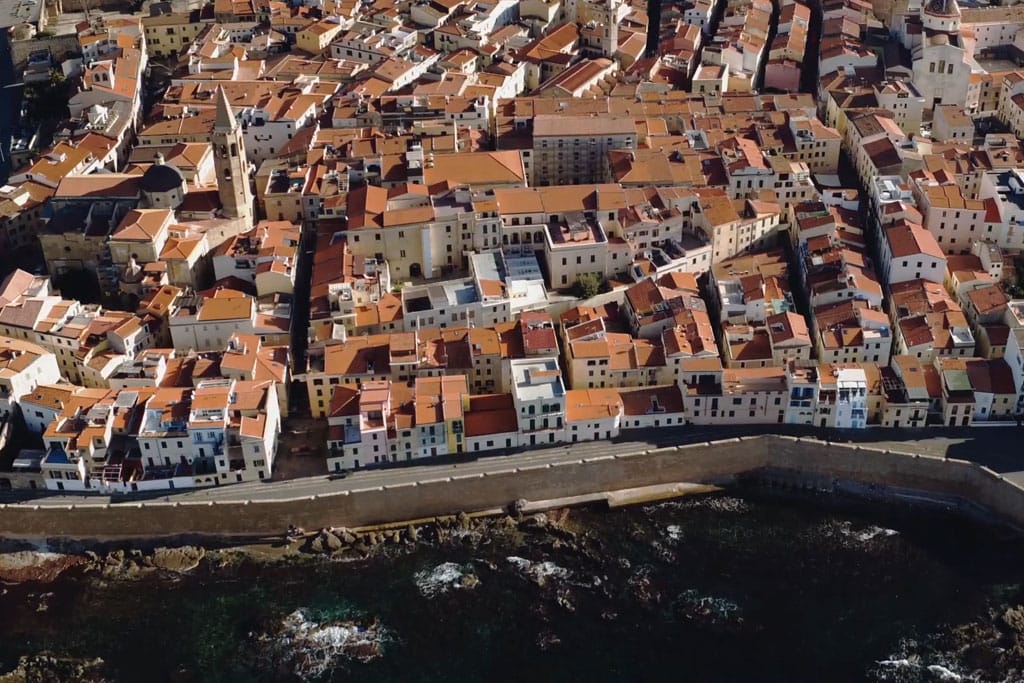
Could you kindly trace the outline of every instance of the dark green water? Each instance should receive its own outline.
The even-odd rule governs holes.
[[[971,623],[988,632],[1006,608],[1023,601],[1024,555],[1019,540],[944,512],[826,499],[784,500],[756,492],[744,497],[705,498],[621,511],[572,511],[568,523],[575,540],[543,532],[493,537],[489,542],[424,546],[369,560],[301,567],[254,567],[198,573],[181,579],[110,583],[82,576],[39,589],[11,588],[0,599],[0,670],[12,669],[20,656],[46,650],[62,656],[102,657],[117,681],[284,681],[305,679],[348,681],[932,681],[959,674],[962,680],[1021,680],[997,645],[967,642],[960,627]],[[476,578],[475,587],[452,587],[466,574]],[[52,592],[45,611],[37,612],[41,592]]]

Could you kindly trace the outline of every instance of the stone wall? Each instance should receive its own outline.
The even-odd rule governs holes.
[[[136,10],[135,3],[124,0],[61,0],[61,10],[64,12],[83,12],[87,9],[92,12],[100,10],[108,12],[118,12],[129,14]]]
[[[766,468],[799,471],[813,477],[847,480],[917,490],[972,501],[1011,523],[1024,528],[1024,491],[995,473],[972,463],[919,456],[793,437],[765,436],[591,458],[548,466],[533,466],[460,477],[426,479],[410,484],[372,488],[293,500],[218,503],[168,502],[163,501],[110,505],[36,506],[0,506],[0,535],[19,537],[58,537],[77,538],[195,534],[279,534],[289,523],[310,529],[331,526],[354,527],[498,508],[520,498],[533,501],[552,500],[626,488],[678,482],[714,482]]]
[[[80,52],[77,34],[68,34],[55,36],[41,35],[28,40],[10,40],[11,59],[16,69],[23,69],[30,54],[38,50],[48,49],[55,60],[60,61],[66,54]]]

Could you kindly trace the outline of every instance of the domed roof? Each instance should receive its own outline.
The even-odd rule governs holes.
[[[167,192],[181,186],[185,182],[185,178],[179,169],[172,165],[156,163],[150,166],[144,173],[140,181],[139,186],[142,191],[148,193],[156,193]]]

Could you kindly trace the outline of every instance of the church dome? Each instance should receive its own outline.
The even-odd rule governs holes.
[[[185,180],[181,171],[172,165],[157,163],[149,167],[143,174],[139,184],[140,190],[148,194],[168,192],[175,189],[180,189]]]

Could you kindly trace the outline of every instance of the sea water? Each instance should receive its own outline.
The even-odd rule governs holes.
[[[1024,555],[1018,538],[943,511],[879,505],[828,497],[784,498],[754,490],[744,494],[689,499],[617,511],[573,510],[558,535],[536,530],[469,543],[460,538],[440,546],[393,547],[367,560],[287,566],[245,565],[227,570],[202,567],[186,577],[109,581],[90,576],[68,577],[46,586],[7,586],[0,597],[0,672],[14,667],[21,656],[46,652],[63,657],[102,658],[111,681],[749,681],[917,681],[1024,680],[1005,653],[1007,634],[998,642],[1000,614],[1023,601]]]

